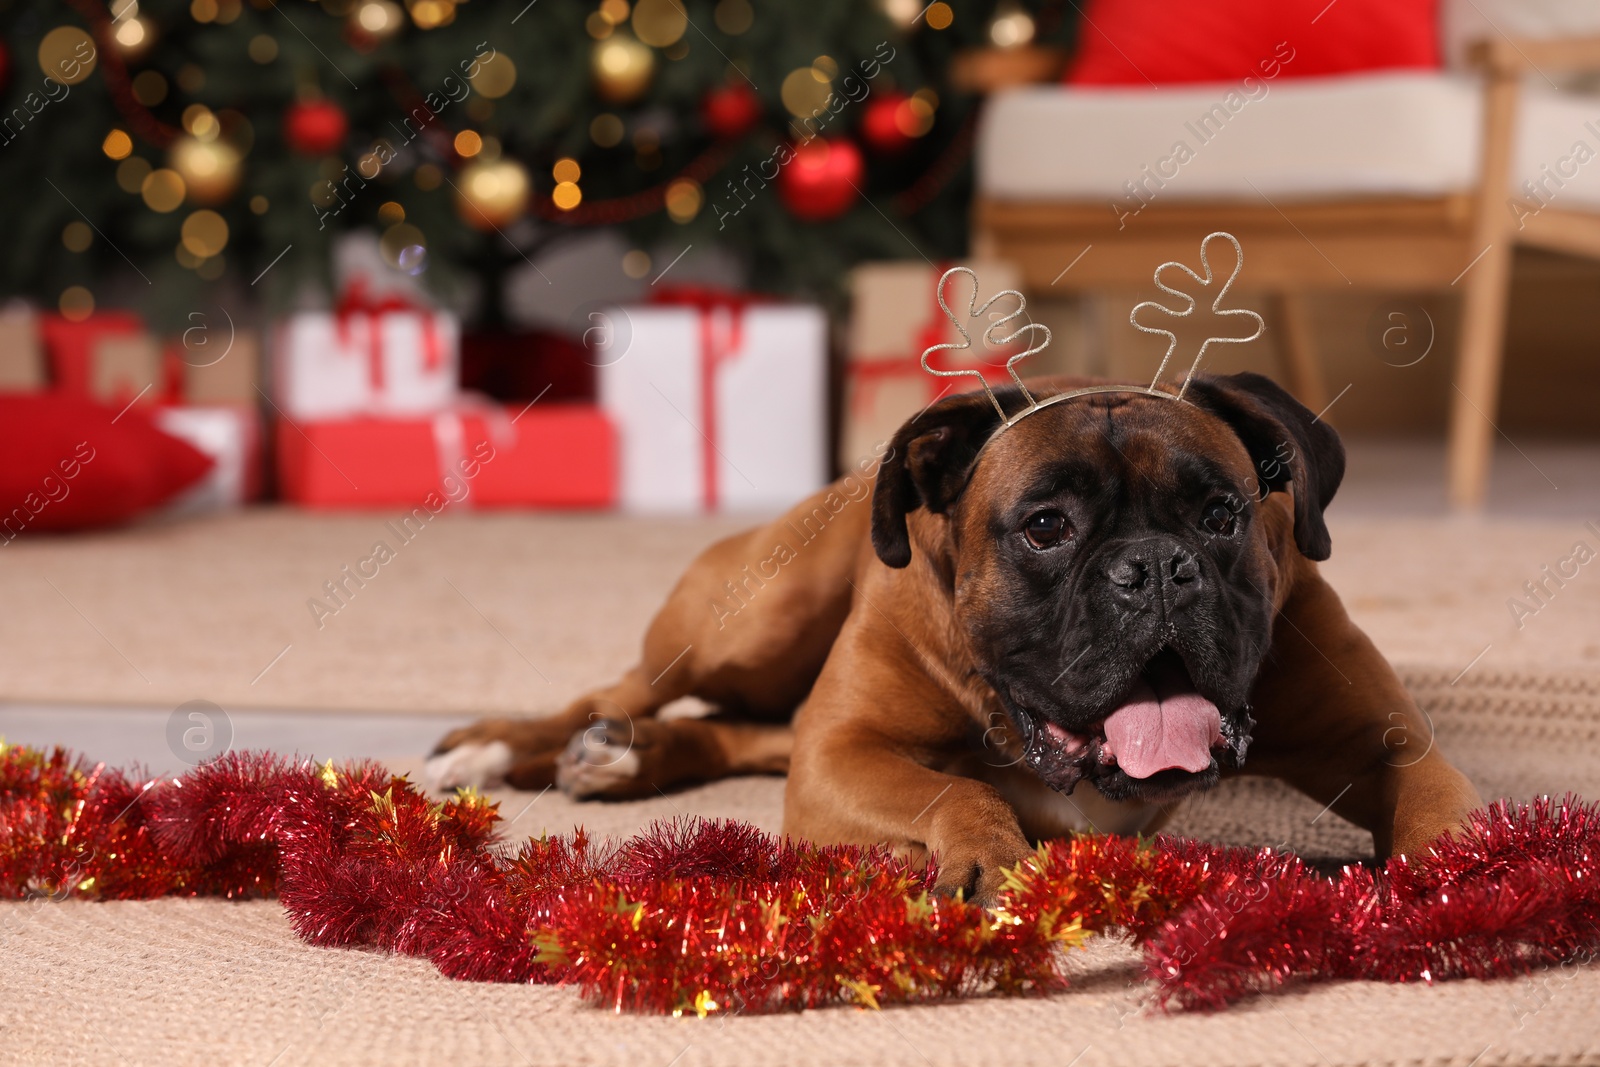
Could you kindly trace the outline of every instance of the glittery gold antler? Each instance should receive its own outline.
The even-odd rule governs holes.
[[[938,304],[962,338],[960,342],[948,342],[931,346],[923,352],[921,362],[925,372],[938,377],[974,377],[984,390],[1003,422],[1008,418],[980,369],[939,370],[929,365],[929,359],[933,353],[943,350],[962,351],[971,349],[972,339],[965,323],[985,314],[997,303],[1007,296],[1017,297],[1017,309],[991,323],[982,334],[987,343],[997,346],[1008,345],[1026,336],[1040,336],[1040,340],[1024,351],[1007,358],[1006,369],[1032,407],[1035,403],[1015,369],[1016,364],[1049,346],[1051,334],[1047,326],[1027,320],[1025,298],[1018,290],[1003,290],[978,306],[979,282],[976,272],[966,267],[952,267],[940,277],[937,289]],[[964,275],[971,279],[972,287],[965,322],[952,311],[946,299],[946,284],[956,275]]]
[[[948,269],[939,280],[937,293],[939,305],[959,333],[961,341],[933,345],[923,352],[921,363],[926,372],[939,377],[975,377],[1002,420],[996,434],[1041,409],[1078,396],[1101,393],[1131,393],[1182,401],[1210,345],[1248,342],[1261,336],[1265,322],[1257,312],[1244,309],[1226,309],[1221,306],[1243,266],[1242,248],[1235,236],[1219,230],[1208,235],[1201,241],[1200,258],[1202,274],[1175,260],[1158,265],[1153,275],[1156,287],[1182,301],[1182,310],[1175,310],[1156,301],[1141,301],[1130,313],[1130,324],[1143,332],[1168,337],[1169,343],[1156,373],[1147,387],[1112,384],[1086,387],[1038,399],[1026,388],[1015,366],[1050,344],[1050,332],[1046,326],[1026,319],[1026,299],[1016,290],[1004,290],[979,306],[977,275],[967,267]],[[1203,289],[1211,286],[1215,280],[1208,256],[1208,245],[1218,238],[1231,244],[1235,253],[1235,266],[1211,303],[1211,312],[1220,317],[1246,317],[1255,321],[1255,330],[1246,337],[1209,336],[1203,343],[1176,393],[1159,387],[1178,344],[1175,332],[1139,322],[1140,312],[1150,309],[1178,319],[1192,315],[1198,306],[1195,298],[1163,281],[1163,271],[1179,269]],[[967,320],[986,314],[993,305],[1008,295],[1017,297],[1017,309],[993,322],[983,333],[988,344],[1005,345],[1025,336],[1041,336],[1038,343],[1007,360],[1006,368],[1027,404],[1015,414],[1008,416],[979,369],[940,370],[928,365],[931,354],[941,350],[969,350],[973,341],[964,323],[951,311],[945,296],[946,283],[957,273],[969,276],[974,286],[967,310]]]
[[[1211,305],[1211,312],[1220,317],[1247,317],[1254,320],[1256,328],[1248,337],[1208,337],[1202,344],[1177,394],[1177,399],[1182,399],[1191,381],[1198,370],[1208,347],[1213,344],[1244,343],[1258,338],[1264,330],[1264,321],[1258,313],[1244,309],[1223,309],[1221,305],[1242,268],[1242,249],[1237,239],[1229,233],[1218,231],[1207,235],[1201,243],[1200,262],[1203,275],[1176,261],[1165,262],[1155,270],[1154,279],[1156,286],[1164,292],[1179,298],[1185,306],[1179,312],[1156,301],[1145,301],[1135,305],[1130,314],[1130,322],[1137,330],[1169,338],[1168,346],[1150,386],[1150,392],[1155,392],[1177,346],[1177,336],[1173,331],[1143,324],[1139,320],[1141,310],[1151,309],[1176,318],[1184,318],[1193,314],[1197,306],[1194,297],[1163,282],[1162,273],[1170,268],[1180,270],[1202,288],[1212,286],[1214,278],[1206,250],[1213,240],[1224,239],[1232,245],[1235,253],[1235,262],[1232,272],[1221,286]]]

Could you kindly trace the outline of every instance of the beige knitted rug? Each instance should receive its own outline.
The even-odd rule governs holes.
[[[1134,949],[1104,938],[1072,957],[1073,987],[1062,995],[1030,1000],[989,999],[876,1012],[837,1008],[786,1016],[683,1019],[618,1016],[582,1005],[573,989],[476,985],[445,980],[428,963],[366,951],[311,948],[296,941],[278,903],[169,899],[138,903],[0,905],[0,1064],[338,1064],[605,1065],[657,1067],[829,1064],[971,1065],[977,1063],[1081,1065],[1393,1065],[1600,1064],[1600,964],[1557,968],[1519,979],[1396,986],[1358,983],[1302,987],[1209,1016],[1152,1013]],[[1407,671],[1407,680],[1437,728],[1432,739],[1493,798],[1575,790],[1600,798],[1600,675],[1474,672],[1452,686],[1452,671]],[[1350,858],[1370,853],[1370,842],[1336,816],[1273,783],[1245,778],[1186,804],[1172,830],[1225,843],[1281,843],[1310,857]],[[741,818],[773,831],[779,827],[782,782],[774,779],[738,779],[635,804],[575,804],[555,793],[500,795],[510,837],[564,832],[580,822],[599,834],[628,834],[656,818],[688,813]]]

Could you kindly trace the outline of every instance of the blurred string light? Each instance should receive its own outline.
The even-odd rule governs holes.
[[[634,249],[624,254],[622,258],[622,270],[627,277],[637,279],[644,277],[649,271],[651,266],[651,258],[645,251]]]
[[[86,320],[93,312],[95,305],[94,297],[88,289],[79,285],[73,285],[64,290],[59,299],[58,307],[63,317],[72,322],[80,322]]]
[[[703,203],[703,193],[700,184],[688,178],[681,178],[672,182],[667,188],[665,195],[665,205],[669,215],[676,223],[685,224],[691,221],[699,212]]]
[[[363,33],[380,40],[390,37],[402,28],[404,21],[404,14],[399,6],[389,0],[365,0],[356,9],[353,15],[354,22]]]
[[[75,26],[61,26],[50,31],[41,40],[37,54],[40,67],[45,77],[65,85],[76,85],[87,79],[94,71],[97,60],[97,53],[93,40],[87,32]]]
[[[754,23],[754,12],[748,0],[721,0],[714,9],[713,20],[718,30],[731,36],[738,36],[748,31]]]
[[[380,238],[379,245],[381,256],[390,266],[412,275],[420,274],[427,268],[427,242],[424,233],[416,226],[403,221],[396,221],[386,229]]]
[[[938,103],[938,94],[930,88],[924,88],[919,90],[897,108],[894,114],[895,125],[900,132],[908,137],[917,138],[925,135],[933,126],[935,113]]]
[[[633,8],[631,24],[634,34],[645,45],[666,49],[678,43],[688,27],[687,13],[678,0],[639,0]]]
[[[192,0],[189,8],[191,16],[199,23],[208,23],[229,24],[238,18],[242,10],[241,0]]]
[[[463,158],[470,158],[476,156],[481,152],[483,145],[481,136],[474,130],[466,129],[458,132],[453,141],[453,146],[456,153]]]
[[[226,247],[229,237],[229,229],[225,220],[216,212],[209,209],[201,209],[190,214],[184,221],[181,228],[181,239],[183,246],[195,256],[202,259],[218,255]]]
[[[155,40],[155,24],[140,14],[138,0],[115,0],[111,5],[113,19],[112,37],[118,51],[128,58],[136,58],[148,50]]]
[[[109,159],[116,160],[123,160],[131,154],[133,147],[132,140],[128,133],[118,128],[114,128],[105,137],[102,144],[102,150]]]
[[[922,0],[881,0],[881,5],[886,16],[898,26],[904,29],[909,29],[923,9]]]
[[[517,77],[517,70],[513,61],[502,52],[496,52],[488,58],[479,62],[476,72],[470,79],[473,89],[484,97],[491,99],[497,99],[504,96],[514,87]]]
[[[953,8],[942,0],[938,0],[927,7],[924,18],[930,28],[936,30],[943,30],[949,27],[953,22]]]
[[[81,220],[74,220],[65,226],[62,233],[62,243],[71,252],[80,253],[88,249],[92,243],[93,237],[93,232],[90,226]]]
[[[140,187],[140,192],[147,206],[158,213],[169,213],[177,209],[186,197],[186,185],[178,172],[171,169],[163,168],[151,171],[145,175]]]
[[[168,84],[166,79],[159,71],[147,70],[135,76],[131,84],[131,90],[138,103],[147,107],[153,107],[165,100],[168,92]]]
[[[380,205],[377,214],[378,220],[385,225],[393,225],[405,221],[406,214],[403,205],[395,201],[388,201]]]
[[[625,128],[621,119],[615,114],[607,112],[594,117],[590,125],[590,137],[597,146],[605,148],[614,147],[622,141],[625,135]]]
[[[450,0],[409,0],[408,7],[412,21],[419,29],[428,30],[448,25],[454,21],[456,12],[456,4]]]
[[[131,156],[120,163],[116,172],[116,182],[123,191],[132,194],[140,194],[146,177],[151,173],[151,164],[145,159],[135,156]]]
[[[785,78],[780,89],[780,97],[786,109],[797,118],[808,118],[824,110],[832,94],[832,76],[837,73],[837,64],[830,57],[820,56],[809,66],[794,69]]]
[[[273,62],[278,56],[279,48],[276,39],[267,34],[256,34],[250,41],[247,47],[247,53],[254,62],[264,65]]]
[[[1016,0],[1002,0],[989,26],[989,37],[992,44],[1002,49],[1020,47],[1031,43],[1035,35],[1035,20]]]

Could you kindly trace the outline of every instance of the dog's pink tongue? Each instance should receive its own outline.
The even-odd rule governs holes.
[[[1127,701],[1104,721],[1107,747],[1119,765],[1131,777],[1143,779],[1164,770],[1179,768],[1195,774],[1211,764],[1211,747],[1221,740],[1220,714],[1216,706],[1196,691],[1181,665],[1174,662],[1160,669],[1150,680],[1140,679]]]

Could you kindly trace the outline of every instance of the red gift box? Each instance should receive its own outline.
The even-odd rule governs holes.
[[[448,506],[586,508],[610,507],[616,496],[616,449],[614,428],[602,412],[592,405],[538,404],[513,415],[501,408],[467,408],[425,417],[391,419],[366,417],[312,422],[281,422],[276,432],[279,475],[284,499],[310,507],[424,506],[436,513]]]
[[[40,321],[41,336],[49,358],[55,386],[62,391],[80,397],[95,396],[94,354],[97,343],[103,339],[137,337],[145,333],[144,321],[136,314],[120,311],[97,312],[80,321],[73,321],[56,314],[42,315]]]

